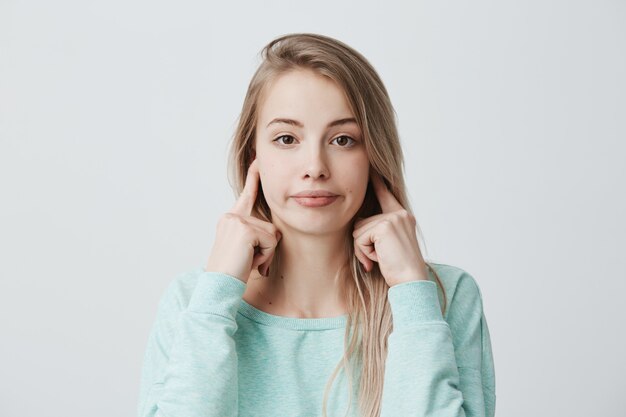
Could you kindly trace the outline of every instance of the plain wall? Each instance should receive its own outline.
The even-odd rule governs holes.
[[[226,150],[261,48],[275,36],[293,32],[315,32],[336,37],[362,52],[382,76],[396,110],[405,157],[407,187],[426,242],[428,259],[464,268],[476,278],[481,289],[495,357],[497,416],[621,416],[625,407],[625,318],[623,297],[626,288],[625,223],[626,4],[622,1],[329,2],[107,1],[0,1],[0,375],[0,416],[135,416],[144,348],[161,293],[177,274],[206,264],[218,217],[232,206],[235,197],[226,179]]]

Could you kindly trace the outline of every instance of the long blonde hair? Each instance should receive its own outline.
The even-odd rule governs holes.
[[[250,81],[230,147],[228,165],[229,181],[238,198],[243,189],[248,168],[254,157],[253,149],[259,110],[257,106],[261,103],[267,86],[280,75],[295,69],[310,69],[335,81],[345,92],[352,111],[361,130],[371,167],[381,175],[389,189],[404,209],[413,214],[405,189],[403,159],[396,123],[396,115],[385,87],[371,64],[357,51],[340,41],[323,35],[308,33],[294,33],[275,38],[261,50],[262,61]],[[369,272],[365,271],[354,252],[352,235],[348,233],[345,240],[345,249],[349,260],[345,267],[345,292],[348,317],[344,338],[344,354],[327,382],[322,403],[323,415],[327,415],[327,405],[329,390],[340,369],[344,367],[349,379],[349,412],[352,396],[352,378],[355,369],[360,370],[358,404],[361,417],[379,417],[380,411],[388,338],[393,329],[391,310],[387,298],[388,286],[377,265]],[[352,220],[381,213],[381,209],[370,182],[367,189],[363,204]],[[253,215],[271,223],[271,213],[260,186]],[[434,275],[443,299],[441,313],[445,315],[446,294],[438,275],[430,263],[425,264]],[[274,280],[281,253],[280,244],[276,247],[269,278]],[[418,237],[424,242],[422,232],[417,225]]]

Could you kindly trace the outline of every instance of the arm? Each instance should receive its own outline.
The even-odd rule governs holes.
[[[416,417],[432,416],[443,417],[493,417],[495,412],[495,379],[489,334],[483,310],[481,293],[473,277],[464,272],[459,279],[449,307],[446,320],[442,317],[436,282],[424,280],[407,282],[390,287],[388,297],[392,311],[394,327],[389,337],[382,401],[381,417],[395,416]]]
[[[184,296],[185,286],[180,280],[173,280],[160,301],[156,319],[149,336],[143,363],[138,411],[138,417],[208,417],[212,416],[227,417],[237,417],[238,406],[237,356],[233,336],[237,329],[236,318],[238,304],[245,290],[245,283],[229,275],[201,270],[197,272],[197,282],[187,304]]]

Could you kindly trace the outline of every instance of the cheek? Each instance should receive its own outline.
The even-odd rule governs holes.
[[[368,182],[368,171],[363,172],[359,174],[355,174],[353,170],[352,172],[347,172],[345,177],[346,181],[344,184],[344,189],[346,200],[350,202],[351,205],[360,205],[364,198],[367,190]]]
[[[342,165],[341,176],[346,180],[346,186],[349,190],[352,198],[363,198],[367,189],[369,178],[369,173],[370,165],[368,160],[360,158]]]
[[[290,177],[279,164],[269,164],[264,167],[259,169],[260,180],[262,185],[262,190],[269,205],[271,201],[279,201],[284,198],[288,191],[287,187],[289,183],[284,179]]]

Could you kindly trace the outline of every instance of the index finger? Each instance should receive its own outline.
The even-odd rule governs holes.
[[[254,158],[248,169],[245,184],[241,194],[230,212],[249,217],[252,212],[258,191],[259,175],[257,160]]]
[[[380,205],[383,213],[391,212],[403,209],[401,205],[389,190],[382,179],[382,177],[373,169],[370,174],[374,190]]]

